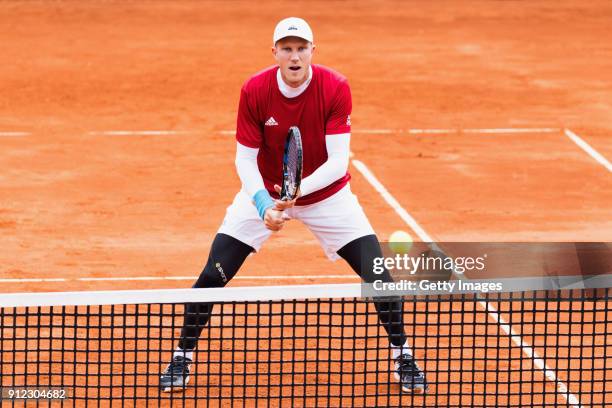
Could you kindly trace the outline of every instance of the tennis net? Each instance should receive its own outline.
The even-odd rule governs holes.
[[[53,401],[64,406],[143,404],[163,406],[193,404],[200,406],[411,406],[466,407],[497,406],[508,407],[600,407],[612,405],[610,379],[612,375],[612,303],[609,289],[446,295],[421,295],[404,298],[404,323],[414,357],[425,373],[430,390],[422,396],[403,392],[395,379],[386,332],[380,327],[373,303],[381,299],[362,298],[360,284],[241,288],[16,294],[0,295],[0,370],[3,404],[20,406],[20,397],[38,397],[38,403],[46,404],[44,389],[62,390],[66,399]],[[176,347],[183,319],[184,302],[217,302],[213,314],[198,343],[191,369],[191,380],[183,393],[160,393],[159,378]]]

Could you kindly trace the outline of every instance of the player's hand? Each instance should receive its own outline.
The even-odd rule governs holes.
[[[297,200],[300,196],[301,194],[299,190],[299,188],[295,199],[291,200],[284,201],[282,200],[274,200],[275,205],[274,209],[281,211],[294,207],[295,204]],[[280,195],[280,194],[282,190],[281,186],[277,185],[273,185],[276,192]]]
[[[286,220],[283,216],[283,212],[275,209],[274,207],[269,207],[266,211],[264,215],[264,223],[267,228],[272,231],[280,231],[282,228]]]

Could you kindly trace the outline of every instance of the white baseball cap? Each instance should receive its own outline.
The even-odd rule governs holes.
[[[310,27],[306,21],[300,18],[294,17],[290,17],[282,20],[277,24],[274,31],[273,40],[274,45],[278,41],[286,37],[293,36],[301,38],[313,43],[313,35],[312,31]]]

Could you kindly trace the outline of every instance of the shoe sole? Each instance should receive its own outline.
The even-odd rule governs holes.
[[[423,384],[413,384],[415,385],[411,388],[407,386],[403,385],[401,385],[402,392],[403,391],[408,393],[419,394],[423,394],[427,392],[428,388],[428,386]],[[400,377],[398,373],[394,371],[394,375],[395,379],[399,382],[400,381]]]
[[[174,385],[162,388],[162,392],[167,392],[165,393],[174,392],[184,392],[186,386],[189,382],[190,377],[186,377],[184,383],[180,385]],[[426,386],[422,386],[418,385],[413,388],[410,388],[402,385],[402,391],[407,392],[418,394],[423,394],[427,391],[428,387]],[[395,379],[398,381],[400,380],[400,375],[394,372]]]
[[[175,384],[161,388],[161,391],[167,393],[173,393],[184,392],[186,386],[189,382],[190,377],[188,376],[187,376],[182,384]]]

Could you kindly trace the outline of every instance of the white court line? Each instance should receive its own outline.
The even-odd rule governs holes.
[[[139,276],[135,277],[87,277],[71,279],[65,278],[0,278],[0,283],[18,283],[41,282],[55,282],[78,281],[150,281],[173,280],[185,280],[192,281],[198,278],[196,276]],[[343,275],[260,275],[256,276],[242,275],[236,276],[231,280],[292,280],[319,279],[323,280],[332,279],[359,279],[357,275],[351,274]]]
[[[502,317],[492,305],[485,301],[479,301],[479,303],[491,316],[498,324],[501,330],[505,332],[517,346],[521,347],[524,353],[532,360],[535,367],[544,373],[545,377],[551,382],[555,383],[557,389],[557,393],[563,396],[572,408],[582,408],[579,400],[574,394],[570,393],[567,386],[557,378],[555,371],[551,369],[539,355],[521,336],[517,334],[507,322]],[[399,203],[378,180],[363,162],[353,159],[352,163],[383,198],[396,212],[414,231],[423,242],[434,242],[431,238],[420,226],[417,222]]]
[[[405,133],[412,134],[441,134],[458,133],[458,129],[408,129]]]
[[[550,368],[534,349],[518,334],[514,330],[501,316],[498,312],[495,307],[488,302],[484,301],[479,301],[479,303],[484,309],[488,311],[492,318],[498,323],[500,327],[506,334],[510,335],[513,342],[522,349],[525,354],[532,360],[534,365],[538,370],[543,371],[546,378],[551,382],[555,383],[557,387],[557,393],[563,396],[572,408],[582,408],[581,404],[578,398],[570,392],[566,384],[558,379],[554,370]]]
[[[509,133],[509,134],[516,133],[557,133],[561,132],[561,128],[483,128],[481,129],[459,129],[459,132],[466,133],[498,134]]]
[[[64,282],[68,280],[69,279],[59,278],[0,278],[0,282],[3,283],[15,283],[36,282]]]
[[[350,275],[345,275],[278,275],[248,276],[240,275],[233,278],[232,280],[277,280],[281,279],[290,280],[313,279],[328,279],[357,278],[356,275]],[[156,276],[141,276],[139,277],[91,277],[77,278],[78,281],[149,281],[172,280],[189,280],[191,281],[197,279],[197,276],[166,276],[162,277]]]
[[[564,129],[565,135],[588,154],[599,163],[605,167],[609,172],[612,172],[612,164],[602,155],[598,152],[585,141],[576,134],[569,129]]]
[[[463,133],[486,134],[509,134],[532,133],[558,133],[562,131],[562,128],[540,127],[535,128],[457,128],[421,129],[417,128],[405,129],[391,129],[387,128],[371,129],[360,129],[358,128],[352,129],[351,133],[356,134],[446,134]],[[237,130],[220,130],[218,133],[225,135],[234,135]]]
[[[165,278],[163,277],[140,276],[142,277],[96,277],[78,278],[75,280],[82,281],[143,281],[158,280],[162,280]]]
[[[25,132],[7,131],[0,131],[0,137],[21,137],[30,135],[30,133],[29,132]]]
[[[281,279],[299,280],[306,279],[340,279],[349,278],[359,280],[361,279],[355,274],[346,274],[342,275],[284,275],[252,276],[237,276],[232,279],[254,280]]]
[[[91,131],[86,134],[91,135],[114,136],[155,136],[176,135],[193,133],[189,131],[163,130],[111,130],[109,131]]]
[[[404,222],[410,226],[423,242],[435,242],[424,230],[412,216],[408,213],[371,172],[364,163],[353,158],[352,163],[383,198],[396,212]]]
[[[353,129],[352,128],[351,133],[356,134],[384,134],[401,133],[403,129],[395,129],[397,130],[389,129]]]
[[[415,129],[399,130],[395,133],[422,134],[444,134],[461,133],[484,134],[510,134],[533,133],[557,133],[561,132],[561,128],[555,128],[544,127],[540,128],[459,128],[451,129],[453,128],[430,129]]]

